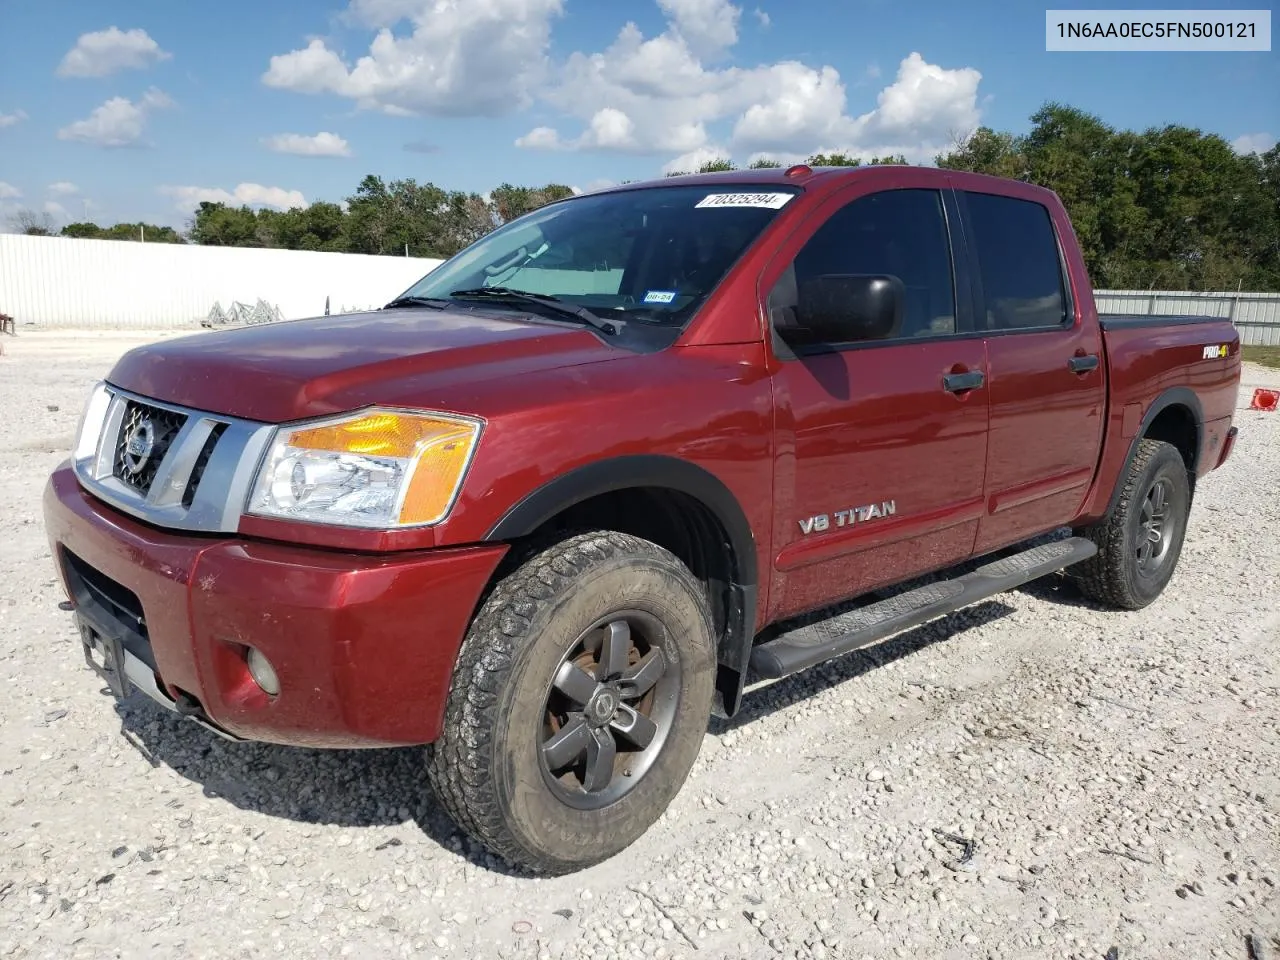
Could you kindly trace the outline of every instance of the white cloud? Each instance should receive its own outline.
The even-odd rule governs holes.
[[[329,132],[320,132],[313,136],[289,133],[272,136],[263,141],[268,148],[274,152],[311,157],[351,157],[351,152],[348,141],[336,134]]]
[[[57,196],[69,196],[77,194],[79,190],[78,186],[74,183],[63,181],[50,184],[47,189],[48,193]]]
[[[151,87],[137,103],[122,97],[114,97],[95,109],[88,118],[74,122],[58,131],[57,136],[62,140],[85,142],[103,147],[122,147],[135,145],[140,142],[149,114],[156,110],[174,106],[173,101],[160,90]]]
[[[441,0],[352,0],[345,14],[348,19],[379,28],[366,55],[350,65],[321,39],[312,39],[305,48],[272,57],[262,80],[268,86],[308,94],[331,93],[353,100],[360,107],[398,114],[471,115],[497,116],[528,105],[545,72],[551,20],[562,12],[564,0],[467,0],[466,4]],[[389,26],[407,18],[413,31],[398,37]]]
[[[126,31],[113,26],[105,30],[82,34],[72,49],[66,53],[56,72],[59,77],[101,77],[125,69],[140,69],[171,58],[171,54],[161,49],[145,30],[136,28]]]
[[[1265,153],[1275,146],[1277,141],[1275,137],[1268,133],[1259,133],[1245,134],[1233,140],[1231,144],[1236,153],[1243,155],[1254,153],[1260,154]]]
[[[317,38],[311,40],[306,48],[271,57],[269,69],[262,78],[265,85],[291,90],[298,93],[311,94],[326,92],[338,92],[347,84],[348,76],[346,67],[339,56],[328,49],[323,40]]]
[[[900,63],[896,80],[879,93],[876,108],[855,118],[844,114],[845,91],[834,68],[824,68],[821,76],[799,65],[777,65],[773,69],[780,72],[770,99],[747,110],[734,128],[734,143],[748,148],[786,150],[819,143],[818,152],[839,151],[866,158],[879,154],[902,153],[910,160],[926,159],[945,144],[952,131],[976,128],[980,118],[976,92],[982,75],[973,68],[949,69],[928,63],[915,51]]]
[[[402,21],[411,19],[423,10],[426,5],[422,0],[351,0],[343,18],[350,22],[376,28],[393,26]]]
[[[748,149],[781,148],[803,141],[839,135],[838,128],[847,122],[844,112],[846,103],[845,88],[836,69],[828,66],[815,70],[796,61],[776,64],[757,73],[753,84],[758,87],[757,99],[738,117],[733,130],[733,141]]]
[[[536,128],[515,142],[529,148],[680,154],[669,166],[686,169],[694,157],[706,157],[718,139],[732,151],[805,156],[825,146],[861,156],[903,153],[910,159],[926,159],[945,146],[952,131],[978,126],[980,114],[977,89],[982,75],[972,68],[947,68],[928,62],[916,51],[901,60],[894,80],[880,91],[874,108],[860,114],[850,113],[846,85],[836,68],[787,60],[748,68],[707,66],[708,58],[727,52],[736,41],[740,9],[724,0],[656,0],[669,20],[662,33],[647,39],[634,23],[627,23],[607,49],[599,53],[573,52],[541,95],[546,102],[579,122],[578,133],[564,131],[564,123]]]
[[[43,204],[43,212],[58,219],[69,219],[68,210],[56,201],[50,200]]]
[[[768,29],[771,25],[771,18],[769,14],[760,8],[756,8],[753,12],[756,19],[757,19],[759,26],[763,29]]]
[[[715,57],[736,43],[738,38],[737,29],[742,10],[727,0],[657,0],[659,6],[669,19],[672,32],[684,41],[695,54],[701,57]]]
[[[0,200],[21,198],[23,196],[22,191],[10,184],[0,180]]]
[[[683,156],[719,143],[737,153],[807,154],[822,146],[868,156],[893,152],[924,160],[945,146],[952,131],[976,127],[981,113],[977,90],[981,75],[970,67],[949,68],[928,62],[918,51],[905,56],[873,107],[860,114],[850,108],[847,83],[835,67],[787,60],[747,67],[721,65],[738,44],[744,7],[729,0],[652,0],[667,20],[663,31],[648,38],[633,21],[625,24],[605,50],[575,52],[555,65],[548,60],[551,24],[565,8],[565,0],[349,0],[340,18],[350,25],[375,32],[367,54],[353,59],[330,41],[313,37],[304,47],[272,57],[261,81],[268,86],[310,94],[332,94],[389,114],[494,115],[525,109],[536,99],[564,116],[534,127],[514,142],[536,150],[586,150]],[[853,77],[858,87],[879,77],[874,65]],[[751,13],[763,28],[771,19],[758,7]]]
[[[715,146],[704,146],[688,152],[677,157],[662,166],[663,174],[680,173],[691,173],[696,172],[705,164],[718,159],[722,159],[728,156],[729,151]]]
[[[627,150],[635,147],[635,124],[627,114],[615,108],[607,107],[597,112],[591,119],[587,136],[589,143],[602,149]]]
[[[9,114],[0,113],[0,129],[15,125],[23,120],[27,119],[27,115],[22,109],[18,109]]]
[[[531,149],[550,150],[567,149],[568,145],[561,142],[557,132],[554,128],[543,126],[532,129],[526,134],[516,139],[515,145]]]
[[[201,202],[222,203],[235,206],[268,207],[285,210],[295,207],[306,207],[307,203],[303,194],[299,191],[251,183],[239,183],[232,192],[221,188],[212,188],[193,186],[166,186],[159,188],[160,192],[175,199],[177,210],[188,213],[195,209]]]

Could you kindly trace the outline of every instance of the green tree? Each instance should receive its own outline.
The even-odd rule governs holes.
[[[100,239],[103,232],[102,228],[93,222],[77,222],[65,225],[59,232],[60,236],[72,238],[91,239]]]
[[[826,167],[857,167],[862,165],[862,160],[842,152],[818,153],[810,155],[806,161],[807,165],[813,167],[819,166]]]
[[[420,185],[413,179],[397,180],[388,184],[376,175],[368,175],[362,181],[355,194],[348,198],[348,231],[352,250],[363,253],[402,255],[408,250],[419,256],[447,256],[444,252],[452,247],[447,234],[444,213],[450,203],[447,192],[431,183]]]
[[[695,173],[700,174],[723,172],[729,172],[738,169],[731,159],[727,157],[716,157],[701,164]],[[673,177],[690,175],[690,171],[674,171],[665,175],[669,177]]]
[[[349,248],[349,238],[347,232],[347,215],[337,203],[318,202],[306,207],[280,212],[263,209],[258,211],[259,235],[266,245],[288,249],[335,252],[346,252]]]
[[[202,201],[197,208],[189,232],[192,242],[201,245],[259,247],[264,246],[259,230],[260,223],[254,211],[249,206],[231,207],[221,202]]]
[[[1023,180],[1054,190],[1066,207],[1095,287],[1280,290],[1280,159],[1274,149],[1267,154],[1239,156],[1222,137],[1175,125],[1138,131],[1113,129],[1098,117],[1052,101],[1031,115],[1032,128],[1022,137],[981,127],[935,160],[940,167]]]
[[[562,184],[549,184],[542,187],[520,187],[504,183],[492,191],[490,203],[497,225],[507,222],[549,203],[571,196],[573,192],[571,188]]]
[[[63,237],[133,241],[143,241],[151,243],[187,243],[186,239],[171,227],[140,222],[130,223],[118,223],[109,227],[103,227],[91,222],[76,222],[64,226],[58,234]]]
[[[47,213],[38,213],[29,209],[21,209],[11,219],[11,223],[19,233],[30,236],[53,236],[53,218]]]
[[[1026,161],[1022,155],[1020,142],[1011,134],[997,132],[983,125],[966,137],[958,139],[952,151],[935,157],[935,164],[942,168],[973,172],[1019,180],[1027,180]]]

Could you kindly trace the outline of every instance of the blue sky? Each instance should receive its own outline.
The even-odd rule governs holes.
[[[687,167],[714,153],[787,159],[834,148],[867,155],[892,151],[926,162],[956,134],[979,124],[1023,132],[1033,111],[1050,98],[1078,106],[1121,128],[1186,123],[1263,150],[1280,134],[1280,53],[1046,53],[1043,5],[977,2],[905,4],[882,0],[634,0],[626,4],[588,0],[226,0],[209,3],[0,0],[0,26],[7,41],[0,67],[0,221],[22,208],[48,211],[58,224],[85,216],[103,224],[141,219],[182,226],[200,198],[277,205],[345,198],[367,172],[483,192],[500,183],[564,182],[580,188]]]

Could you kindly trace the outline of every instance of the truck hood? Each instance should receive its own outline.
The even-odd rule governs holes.
[[[124,354],[107,378],[111,384],[150,398],[215,413],[273,423],[342,412],[404,394],[408,386],[421,403],[463,412],[472,393],[469,387],[483,381],[628,356],[629,352],[606,345],[592,331],[467,311],[404,308],[283,322],[191,336],[144,346]]]

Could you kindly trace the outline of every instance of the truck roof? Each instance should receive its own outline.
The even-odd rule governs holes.
[[[717,185],[736,184],[764,186],[774,184],[831,189],[854,180],[895,180],[905,171],[911,170],[914,182],[918,184],[920,175],[937,179],[940,188],[949,177],[953,186],[963,189],[982,189],[1026,197],[1037,196],[1042,200],[1058,200],[1055,191],[1030,183],[984,174],[919,165],[886,164],[851,167],[831,167],[797,164],[789,167],[738,170],[688,174],[643,180],[614,185],[591,192],[597,194],[676,185]]]

